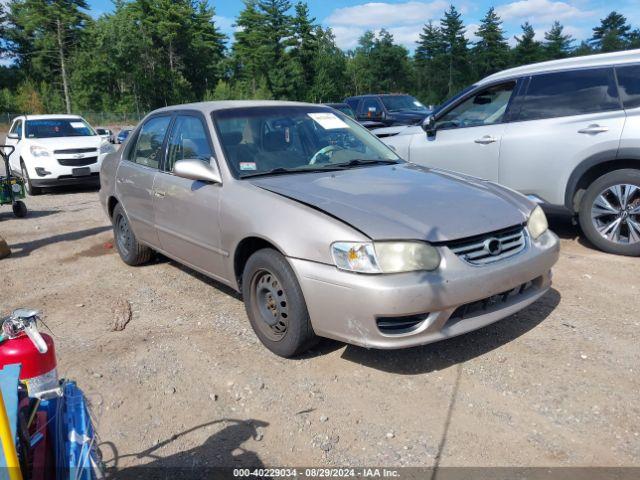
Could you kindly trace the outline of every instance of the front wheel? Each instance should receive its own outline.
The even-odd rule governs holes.
[[[135,266],[140,265],[149,261],[152,255],[152,250],[148,247],[139,243],[136,238],[134,233],[130,226],[129,221],[124,210],[119,203],[114,209],[112,218],[113,224],[114,236],[116,248],[122,260],[127,264],[131,266]]]
[[[27,192],[30,196],[35,196],[41,194],[41,188],[33,186],[24,162],[21,162],[21,174],[22,178],[25,183],[25,185]]]
[[[253,254],[249,259],[243,272],[242,290],[246,311],[254,331],[263,344],[273,353],[286,358],[301,354],[313,346],[318,340],[312,327],[303,294],[293,270],[284,256],[274,249],[262,249]]]
[[[582,200],[579,215],[580,225],[585,236],[598,248],[609,253],[632,256],[640,256],[640,170],[630,169],[623,169],[606,174],[595,181],[588,187]]]

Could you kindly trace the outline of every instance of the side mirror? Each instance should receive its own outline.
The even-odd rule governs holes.
[[[429,115],[423,121],[421,126],[428,136],[434,136],[436,133],[436,120],[434,115]]]
[[[8,139],[19,140],[20,138],[18,134],[14,132],[10,133],[8,133],[7,136]]]
[[[221,176],[215,163],[209,163],[199,159],[186,159],[177,161],[174,166],[174,175],[191,180],[200,181],[211,183],[216,183],[221,184],[222,182]]]

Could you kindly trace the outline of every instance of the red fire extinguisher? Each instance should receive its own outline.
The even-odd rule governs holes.
[[[55,349],[53,340],[48,334],[40,334],[37,329],[37,321],[39,317],[39,312],[35,310],[20,309],[15,311],[10,315],[2,320],[2,332],[0,336],[0,367],[11,364],[21,364],[20,380],[26,385],[29,396],[41,398],[55,395],[59,385],[56,365]]]

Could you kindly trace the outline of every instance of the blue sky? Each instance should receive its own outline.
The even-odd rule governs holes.
[[[504,21],[504,26],[512,43],[514,35],[519,35],[521,23],[528,20],[535,28],[540,39],[555,19],[559,20],[565,27],[566,31],[579,40],[588,39],[594,26],[613,9],[625,14],[634,27],[640,27],[640,0],[615,0],[615,2],[603,0],[462,0],[452,2],[462,12],[468,29],[467,35],[472,41],[479,21],[490,6],[494,6]],[[396,41],[412,49],[423,24],[432,19],[438,21],[451,1],[445,0],[408,1],[404,0],[383,0],[372,2],[353,0],[308,0],[311,12],[321,24],[332,27],[339,46],[346,49],[354,47],[360,35],[367,29],[377,30],[384,27],[394,34]],[[240,0],[209,0],[215,9],[219,25],[229,37],[233,36],[233,20],[244,5]],[[112,9],[112,0],[89,0],[95,17]]]

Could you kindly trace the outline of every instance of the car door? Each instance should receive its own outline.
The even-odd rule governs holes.
[[[169,255],[194,268],[215,277],[222,279],[222,271],[224,252],[221,248],[221,240],[218,211],[222,185],[190,180],[173,175],[174,164],[179,160],[196,159],[206,162],[215,162],[210,134],[204,117],[197,113],[177,113],[167,143],[167,152],[162,170],[155,179],[154,192],[155,221],[162,250]]]
[[[597,158],[609,160],[616,158],[625,119],[617,89],[613,68],[600,67],[578,70],[547,73],[532,76],[527,82],[527,86],[514,102],[511,122],[507,125],[501,145],[499,182],[528,195],[534,195],[546,203],[564,206],[566,186],[571,174],[582,161],[589,161]]]
[[[10,154],[9,159],[10,168],[12,169],[14,173],[20,172],[20,153],[19,151],[20,143],[24,137],[23,126],[24,123],[22,119],[15,119],[4,142],[7,145],[14,147],[14,151]],[[11,138],[11,137],[17,135],[17,138]]]
[[[116,174],[116,192],[128,217],[131,226],[138,240],[153,247],[160,247],[159,241],[155,226],[153,198],[153,186],[162,161],[163,154],[166,137],[172,117],[168,115],[159,115],[147,119],[137,133],[137,137],[127,144],[126,148]]]
[[[515,80],[477,89],[446,110],[437,115],[434,135],[419,134],[412,139],[409,155],[409,160],[416,163],[454,171],[494,181],[498,179],[500,144],[506,126],[505,121],[512,95],[517,85]]]

